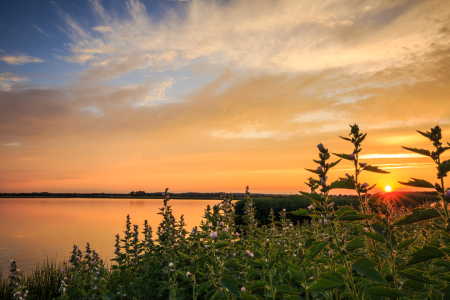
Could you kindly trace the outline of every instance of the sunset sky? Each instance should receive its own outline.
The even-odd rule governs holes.
[[[233,0],[143,1],[89,0],[3,0],[0,5],[0,192],[129,192],[134,190],[161,191],[168,186],[172,192],[243,192],[248,184],[251,192],[274,193],[296,193],[307,188],[303,182],[311,175],[303,168],[316,168],[317,144],[322,143],[332,152],[351,154],[352,146],[337,135],[347,136],[350,130],[349,124],[357,123],[368,135],[363,145],[362,160],[392,172],[386,176],[367,172],[361,179],[382,188],[388,184],[398,191],[397,181],[407,181],[410,177],[423,178],[434,183],[436,170],[430,159],[409,153],[400,146],[432,149],[430,142],[414,130],[426,131],[439,124],[442,128],[445,142],[450,142],[450,1],[387,1]],[[332,180],[352,170],[349,162],[342,162],[329,174]]]

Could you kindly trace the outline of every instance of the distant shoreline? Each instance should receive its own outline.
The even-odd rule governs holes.
[[[134,192],[126,194],[114,193],[49,193],[45,192],[39,193],[0,193],[0,198],[86,198],[121,199],[158,199],[162,200],[162,192],[146,193],[142,191],[140,192]],[[171,193],[169,198],[180,200],[221,200],[221,195],[226,194],[221,192],[217,193],[205,193],[190,192],[186,193]],[[250,195],[254,199],[270,199],[276,197],[286,197],[293,194],[269,194],[255,193]],[[436,192],[416,191],[407,191],[403,192],[391,192],[397,194],[419,194],[433,196],[437,196]],[[233,193],[233,198],[237,200],[246,199],[246,193]],[[329,195],[332,197],[358,197],[355,195],[343,195]],[[385,194],[391,194],[390,192]]]

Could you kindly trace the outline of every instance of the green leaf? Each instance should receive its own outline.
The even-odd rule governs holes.
[[[321,278],[317,280],[315,280],[317,281],[306,290],[309,292],[321,292],[329,290],[340,287],[345,284],[344,278],[343,278],[342,274],[339,273],[335,271],[331,271],[333,272],[322,273]]]
[[[250,286],[250,289],[253,289],[265,287],[266,285],[270,285],[269,284],[267,281],[259,280],[255,282]]]
[[[425,291],[426,289],[426,285],[420,282],[408,279],[406,280],[405,280],[402,286],[404,287],[402,288],[409,288],[415,291]],[[428,292],[425,298],[413,298],[414,300],[421,299],[428,300]]]
[[[442,289],[439,290],[444,293],[444,295],[443,300],[450,300],[450,285],[447,285]]]
[[[344,159],[348,160],[353,161],[353,159],[351,159],[349,154],[342,154],[332,153],[335,155],[343,159]]]
[[[344,179],[339,179],[331,183],[332,184],[328,187],[331,189],[339,188],[346,183],[348,179],[346,178]]]
[[[356,214],[356,212],[353,207],[349,206],[342,206],[338,208],[340,209],[334,213],[337,215],[335,216],[339,217],[343,215],[343,214],[347,212],[351,212],[355,214]]]
[[[382,267],[381,269],[381,273],[382,272],[387,275],[392,275],[392,269],[388,261],[385,261],[385,262]]]
[[[219,279],[219,281],[223,288],[228,290],[231,294],[239,298],[241,298],[238,287],[237,286],[238,282],[235,278],[235,276],[227,275],[229,276],[224,276],[224,277]]]
[[[346,246],[346,250],[349,251],[353,251],[353,250],[365,247],[365,239],[363,238],[355,238],[349,242]]]
[[[448,160],[447,160],[441,163],[438,167],[439,170],[441,174],[442,174],[446,175],[450,170],[450,159]]]
[[[402,148],[403,148],[409,151],[420,154],[426,156],[431,157],[431,154],[429,150],[415,148],[411,148],[402,146]]]
[[[365,276],[374,281],[380,283],[386,283],[386,281],[375,268],[376,268],[378,264],[374,262],[367,258],[362,258],[355,261],[352,265],[352,269],[356,270],[361,276]]]
[[[321,199],[321,195],[316,193],[309,193],[300,191],[300,194],[309,198],[316,201],[320,201]]]
[[[321,172],[317,170],[309,169],[305,168],[305,170],[309,171],[316,174],[320,174],[319,175],[323,173],[324,172]]]
[[[290,267],[289,268],[289,272],[294,279],[300,282],[303,282],[304,278],[304,273],[302,272],[297,271]]]
[[[339,180],[345,180],[347,181],[338,188],[345,189],[350,189],[354,190],[355,188],[355,184],[353,180],[349,178],[345,177],[343,178],[339,177]]]
[[[310,211],[306,209],[300,209],[300,210],[289,212],[291,214],[299,216],[306,216],[311,213],[310,212]]]
[[[253,295],[249,294],[246,292],[242,292],[240,293],[242,298],[242,299],[247,300],[258,300],[259,298]]]
[[[351,142],[351,139],[349,138],[344,137],[340,136],[339,137],[343,139]]]
[[[329,167],[330,169],[337,165],[342,159],[340,159],[330,164]]]
[[[417,237],[416,237],[403,241],[397,245],[397,250],[400,250],[407,247],[412,244],[416,241]]]
[[[383,242],[385,241],[382,235],[377,234],[372,232],[360,230],[361,233],[379,242]]]
[[[215,281],[212,280],[210,280],[206,282],[201,285],[196,292],[197,294],[198,295],[199,295],[205,290]]]
[[[433,280],[432,280],[424,275],[424,272],[419,271],[415,269],[405,269],[407,270],[400,271],[399,274],[406,278],[420,282],[428,284],[436,284],[437,282]]]
[[[383,236],[385,240],[391,243],[392,245],[392,246],[396,247],[398,243],[397,244],[397,239],[395,235],[396,234],[393,234],[389,236],[384,233],[385,231],[385,227],[380,223],[382,222],[376,222],[372,224],[371,225],[371,226],[377,234],[379,234]]]
[[[365,138],[367,135],[367,133],[365,134],[356,140],[355,143],[356,145],[361,143]]]
[[[317,241],[315,242],[314,242],[309,250],[309,254],[307,256],[305,260],[305,264],[306,263],[312,260],[328,245],[328,241]]]
[[[438,248],[436,247],[428,246],[424,246],[423,249],[417,251],[411,254],[412,258],[408,261],[407,265],[412,265],[420,263],[426,261],[442,257],[446,256],[445,255],[445,253]]]
[[[215,249],[217,249],[225,247],[231,244],[228,242],[220,242],[215,244]]]
[[[435,186],[433,184],[427,181],[421,179],[411,178],[413,179],[411,182],[411,180],[407,182],[402,182],[398,181],[400,184],[413,187],[426,188],[433,188],[434,190]]]
[[[226,261],[224,264],[225,267],[230,268],[241,268],[242,266],[238,263],[236,259],[233,259]]]
[[[374,214],[368,215],[352,213],[353,212],[346,212],[337,220],[342,221],[355,221],[371,219],[375,216]]]
[[[393,224],[393,225],[397,226],[404,225],[412,224],[418,222],[435,218],[440,217],[440,215],[438,211],[434,208],[430,208],[426,209],[417,208],[411,210],[412,214],[410,214],[400,219],[400,220]]]
[[[408,294],[397,289],[390,288],[382,286],[375,286],[367,289],[364,293],[366,296],[379,297],[395,298],[400,297],[407,296]]]
[[[378,173],[389,174],[390,172],[379,169],[379,167],[377,166],[368,165],[366,166],[365,166],[363,170],[366,171],[368,171]]]

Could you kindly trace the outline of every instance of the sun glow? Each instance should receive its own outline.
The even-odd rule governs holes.
[[[385,189],[386,192],[391,192],[392,188],[390,186],[386,186]]]

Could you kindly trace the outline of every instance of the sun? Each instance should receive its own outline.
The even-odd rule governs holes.
[[[385,191],[387,192],[389,192],[393,189],[389,186],[385,186]]]

